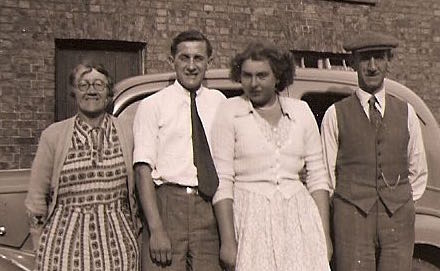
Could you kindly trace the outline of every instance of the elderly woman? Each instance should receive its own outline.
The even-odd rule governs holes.
[[[107,71],[100,65],[80,64],[70,74],[71,94],[75,98],[78,109],[77,115],[72,118],[53,124],[43,131],[32,167],[29,191],[25,202],[30,218],[30,226],[36,252],[36,270],[139,270],[139,256],[137,240],[138,229],[137,210],[134,193],[134,183],[132,171],[132,141],[129,127],[125,127],[105,111],[111,101],[113,82]]]
[[[234,81],[241,82],[245,95],[229,99],[220,107],[212,133],[212,152],[220,181],[213,203],[219,226],[221,241],[220,257],[227,270],[255,270],[316,271],[329,270],[328,258],[331,254],[331,245],[328,228],[329,212],[328,175],[323,162],[319,131],[313,115],[306,102],[278,95],[282,90],[293,82],[294,64],[291,54],[268,44],[256,42],[251,44],[241,53],[235,56],[231,63],[231,77]],[[299,174],[305,165],[306,172],[305,185],[300,179]]]

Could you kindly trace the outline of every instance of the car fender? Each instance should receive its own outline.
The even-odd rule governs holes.
[[[429,214],[417,213],[415,223],[415,244],[423,244],[433,246],[440,248],[440,217],[433,215]]]
[[[6,247],[0,247],[0,263],[3,268],[5,265],[11,267],[5,270],[11,270],[11,268],[15,266],[17,270],[29,271],[34,270],[34,264],[35,258],[33,253],[29,251],[23,251]],[[0,270],[2,270],[1,266]]]

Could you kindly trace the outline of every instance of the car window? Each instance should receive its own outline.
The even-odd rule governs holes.
[[[311,91],[304,94],[300,99],[307,102],[313,113],[317,121],[318,127],[321,127],[321,123],[325,113],[328,108],[334,103],[350,95],[346,94],[347,93],[334,92]]]
[[[228,98],[229,98],[242,95],[243,93],[242,89],[218,89]]]

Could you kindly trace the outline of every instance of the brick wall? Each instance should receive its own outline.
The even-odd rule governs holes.
[[[402,41],[391,69],[390,77],[408,86],[421,96],[440,121],[440,100],[438,96],[440,89],[440,55],[440,2],[436,0],[381,0],[375,5],[352,4],[335,0],[253,0],[93,0],[0,0],[0,169],[30,167],[41,131],[54,121],[55,72],[54,68],[55,38],[116,40],[146,42],[145,73],[168,71],[169,67],[165,61],[168,55],[170,39],[182,30],[193,28],[202,30],[212,41],[215,51],[214,67],[226,67],[231,56],[241,49],[251,39],[265,38],[273,40],[281,46],[289,49],[334,52],[342,52],[342,41],[347,33],[367,29],[392,33]]]

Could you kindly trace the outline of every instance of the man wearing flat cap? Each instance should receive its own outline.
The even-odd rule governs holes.
[[[358,87],[353,94],[329,107],[323,119],[321,131],[325,157],[334,191],[333,200],[334,262],[337,271],[373,270],[384,271],[411,271],[411,266],[415,234],[414,229],[415,213],[414,202],[421,197],[425,189],[427,180],[427,166],[420,125],[413,106],[387,93],[384,81],[392,55],[392,50],[398,46],[398,41],[393,37],[383,34],[364,32],[344,44],[344,50],[352,52],[354,68],[358,77]]]

